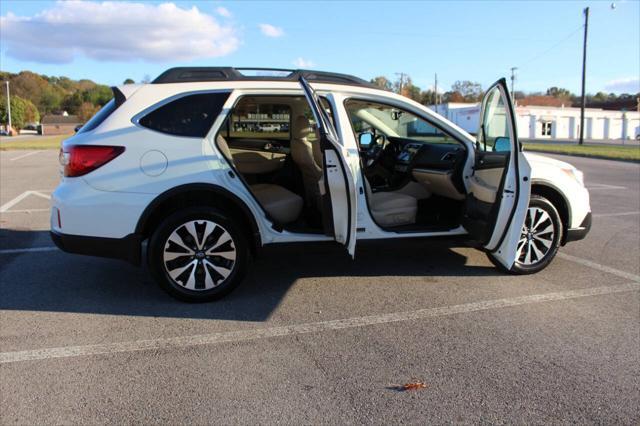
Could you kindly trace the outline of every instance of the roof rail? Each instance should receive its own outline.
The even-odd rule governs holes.
[[[371,87],[372,84],[362,79],[351,75],[328,72],[298,69],[256,68],[212,67],[177,67],[166,70],[151,83],[155,84],[194,82],[233,81],[298,81],[300,77],[304,77],[308,82],[341,84],[346,85],[367,86]],[[258,75],[246,75],[242,71],[254,71]],[[276,73],[279,75],[269,75],[269,73]]]

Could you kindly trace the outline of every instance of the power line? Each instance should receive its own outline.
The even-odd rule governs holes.
[[[568,40],[576,34],[583,29],[584,25],[581,25],[575,29],[568,35],[562,39],[546,50],[534,56],[534,57],[520,65],[519,64],[519,68],[521,68],[528,65],[556,48]]]

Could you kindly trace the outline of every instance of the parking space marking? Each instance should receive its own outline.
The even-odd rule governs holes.
[[[14,161],[19,160],[23,158],[29,157],[29,156],[37,154],[43,151],[33,151],[35,152],[31,152],[12,158],[10,158],[9,161]]]
[[[28,209],[14,210],[10,210],[2,212],[0,212],[1,213],[27,213],[46,212],[50,212],[50,209],[46,208],[48,209]]]
[[[636,215],[640,214],[640,211],[632,211],[634,212],[629,212],[611,213],[593,214],[593,217],[608,217],[625,216]]]
[[[604,184],[593,183],[586,186],[587,189],[592,190],[606,189],[615,190],[622,189],[626,189],[628,188],[624,186],[620,186]]]
[[[92,345],[74,346],[7,352],[0,353],[0,364],[16,363],[17,362],[101,355],[152,350],[158,350],[247,341],[354,328],[391,323],[491,310],[525,305],[636,291],[640,289],[640,283],[635,282],[625,284],[584,289],[491,300],[427,309],[317,322],[292,325],[198,335],[130,341]]]
[[[0,213],[6,212],[12,207],[17,204],[24,199],[31,195],[33,195],[50,200],[51,196],[41,192],[50,192],[46,190],[29,190],[31,191],[26,191],[4,204],[0,208]]]
[[[17,254],[21,253],[40,252],[52,251],[56,251],[59,249],[55,246],[46,246],[44,247],[21,248],[15,249],[4,249],[0,250],[0,254]]]
[[[586,266],[590,268],[594,269],[614,275],[640,283],[640,276],[624,271],[604,265],[582,258],[570,255],[562,252],[558,252],[557,256],[566,260]]]

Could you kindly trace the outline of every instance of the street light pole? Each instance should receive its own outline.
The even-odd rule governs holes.
[[[6,85],[7,101],[7,133],[9,133],[12,126],[11,119],[10,95],[9,83],[8,79],[7,81],[5,81]]]
[[[589,11],[589,7],[586,7],[583,12],[584,12],[585,21],[584,26],[583,56],[582,79],[581,107],[580,124],[579,144],[582,145],[584,141],[584,133],[585,111],[586,102],[585,93],[586,67],[587,41],[588,27]]]
[[[514,88],[515,76],[515,71],[519,68],[515,67],[512,67],[511,70],[511,94],[513,102],[515,102],[515,92]]]
[[[435,101],[435,112],[438,113],[438,84],[437,73],[435,73],[435,83],[434,87]]]

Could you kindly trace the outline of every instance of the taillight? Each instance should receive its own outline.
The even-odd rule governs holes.
[[[123,152],[125,148],[121,146],[107,146],[85,145],[76,145],[65,147],[61,152],[60,157],[60,161],[64,168],[64,177],[76,177],[84,175],[102,166],[115,158]]]

